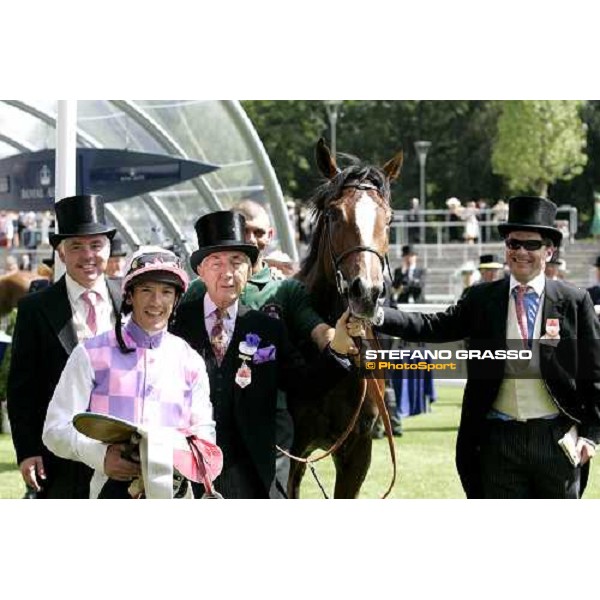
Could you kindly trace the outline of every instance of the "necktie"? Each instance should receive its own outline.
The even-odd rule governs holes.
[[[517,318],[525,347],[531,348],[536,315],[539,305],[539,298],[536,292],[530,286],[520,285],[515,288],[515,298]]]
[[[86,320],[86,325],[93,335],[96,335],[97,331],[97,324],[96,305],[98,301],[98,293],[92,290],[87,290],[81,296],[83,300],[88,306],[88,310]]]
[[[216,320],[211,330],[210,337],[211,344],[218,364],[220,366],[227,350],[227,341],[228,343],[227,335],[224,324],[224,319],[228,316],[226,310],[217,308],[213,313],[216,317]]]

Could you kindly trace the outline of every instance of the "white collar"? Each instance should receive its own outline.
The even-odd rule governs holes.
[[[91,288],[87,288],[81,285],[77,282],[67,273],[65,273],[65,279],[69,298],[74,301],[79,299],[82,294],[90,289],[98,293],[104,301],[109,302],[110,300],[106,283],[105,278],[103,274],[99,277]]]
[[[539,297],[541,297],[544,291],[545,287],[546,278],[543,272],[532,279],[525,285],[532,287]],[[516,280],[511,273],[510,280],[510,284],[509,288],[511,293],[514,288],[522,284]]]
[[[205,319],[212,315],[217,308],[216,304],[212,300],[207,292],[204,297],[204,313]],[[233,304],[226,309],[228,315],[227,319],[235,320],[237,316],[238,308],[238,299]]]

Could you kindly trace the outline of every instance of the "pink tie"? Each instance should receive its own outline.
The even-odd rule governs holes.
[[[516,289],[515,305],[516,309],[517,319],[524,347],[528,349],[528,325],[524,302],[524,297],[529,287],[525,285],[519,285]]]
[[[96,310],[95,306],[98,300],[98,293],[92,290],[87,290],[82,294],[82,298],[88,306],[88,311],[86,320],[86,324],[89,329],[95,336],[97,332],[97,319]]]

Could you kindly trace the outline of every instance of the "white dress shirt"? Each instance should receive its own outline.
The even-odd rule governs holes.
[[[73,312],[73,321],[78,340],[80,342],[85,339],[93,337],[94,333],[90,331],[86,323],[89,306],[81,296],[89,289],[82,286],[78,283],[67,273],[65,276],[68,298]],[[115,317],[112,302],[108,290],[105,277],[101,276],[95,283],[91,290],[96,292],[99,296],[95,306],[97,329],[96,334],[100,334],[113,328],[115,324]]]
[[[206,330],[210,341],[210,336],[217,319],[215,312],[217,308],[216,304],[213,302],[208,293],[206,293],[204,297],[204,317]],[[225,332],[227,336],[226,348],[228,348],[229,343],[232,338],[235,326],[235,322],[237,317],[238,307],[238,299],[231,306],[227,307],[227,317],[223,320]]]
[[[540,336],[546,278],[544,273],[540,273],[525,285],[532,287],[539,299],[539,303],[534,325],[534,329],[532,339],[539,339]],[[513,288],[523,285],[511,275],[509,286],[509,307],[507,317],[507,332],[513,331],[513,326],[516,326],[516,330],[519,331],[519,338],[523,339],[518,323],[516,309],[516,302],[513,293]]]

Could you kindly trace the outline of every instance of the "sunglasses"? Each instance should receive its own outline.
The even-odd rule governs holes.
[[[517,250],[523,248],[528,251],[536,251],[540,249],[545,243],[541,240],[528,240],[506,239],[505,242],[506,247],[512,250]]]
[[[181,261],[177,257],[167,253],[147,253],[149,254],[144,254],[134,259],[131,264],[130,268],[130,272],[144,267],[145,266],[158,263],[180,268],[181,268]]]

